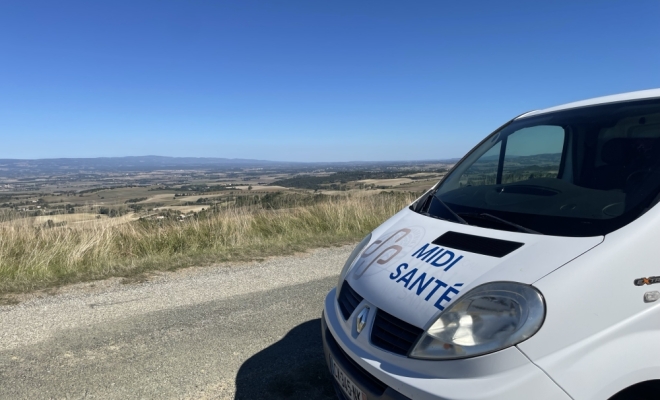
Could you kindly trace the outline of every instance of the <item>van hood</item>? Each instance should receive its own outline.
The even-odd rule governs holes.
[[[346,280],[354,290],[375,306],[409,323],[426,329],[446,307],[472,288],[484,283],[494,281],[512,281],[531,284],[603,242],[604,236],[582,238],[549,236],[487,229],[440,220],[418,214],[406,208],[373,232],[373,237],[347,275]]]

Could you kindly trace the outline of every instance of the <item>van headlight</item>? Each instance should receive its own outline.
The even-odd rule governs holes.
[[[467,293],[443,311],[435,322],[421,337],[409,355],[414,358],[431,359],[455,359],[471,357],[493,352],[515,345],[534,335],[542,326],[545,315],[545,306],[543,297],[539,291],[532,286],[513,282],[492,282],[477,287]]]
[[[356,260],[363,250],[369,243],[373,234],[369,233],[354,249],[347,259],[339,276],[337,288],[337,296],[346,276],[355,263]]]

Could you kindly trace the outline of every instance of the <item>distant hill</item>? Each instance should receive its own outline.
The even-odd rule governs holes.
[[[40,159],[31,160],[9,159],[0,159],[0,170],[14,170],[19,169],[23,171],[41,172],[94,171],[137,171],[183,169],[211,169],[218,168],[225,169],[235,167],[239,168],[284,165],[291,165],[296,163],[245,159],[211,158],[181,157],[147,156],[131,156],[127,157],[76,158]]]
[[[38,159],[0,159],[0,176],[10,177],[33,176],[47,176],[55,174],[124,172],[143,172],[159,170],[191,170],[224,171],[235,169],[256,168],[269,168],[302,170],[320,168],[330,168],[334,170],[351,170],[356,168],[416,165],[423,163],[430,163],[453,164],[459,159],[407,161],[355,162],[288,162],[248,159],[188,157],[142,156],[129,156],[127,157],[72,158]]]

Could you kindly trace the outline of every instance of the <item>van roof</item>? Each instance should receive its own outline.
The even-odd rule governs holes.
[[[625,101],[643,99],[656,98],[660,97],[660,88],[656,89],[653,89],[638,91],[624,93],[588,99],[564,104],[544,109],[532,111],[524,114],[517,118],[519,119],[546,113],[556,111],[587,106]]]

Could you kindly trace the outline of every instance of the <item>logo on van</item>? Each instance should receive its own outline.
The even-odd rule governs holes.
[[[405,256],[406,253],[418,245],[424,235],[425,231],[422,227],[415,226],[397,229],[386,233],[380,238],[372,243],[368,248],[364,250],[353,269],[353,278],[357,280],[361,278],[372,266],[377,266],[377,271],[386,268],[386,264],[392,262],[393,264]]]
[[[369,312],[370,308],[369,307],[365,307],[359,314],[356,318],[356,330],[359,335],[366,325]]]
[[[653,284],[660,283],[660,277],[658,276],[651,276],[653,277],[635,279],[634,281],[634,285],[638,286],[649,285]]]

